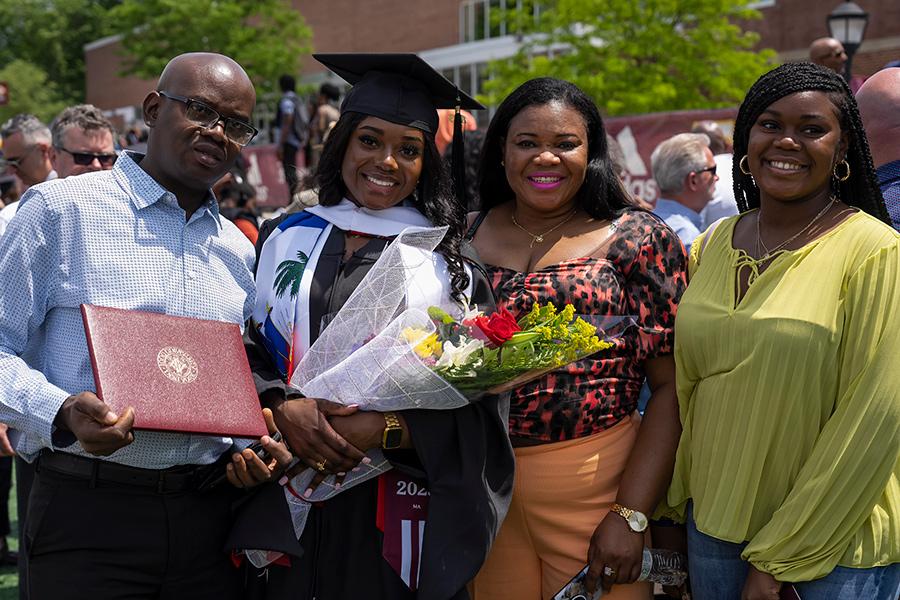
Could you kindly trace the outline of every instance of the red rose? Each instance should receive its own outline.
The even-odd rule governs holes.
[[[512,314],[506,309],[500,308],[488,317],[480,316],[475,319],[475,323],[480,330],[485,334],[492,343],[498,346],[512,338],[513,334],[521,330]]]

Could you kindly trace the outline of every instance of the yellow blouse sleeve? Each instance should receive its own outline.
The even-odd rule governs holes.
[[[897,362],[900,351],[900,245],[896,242],[869,256],[849,280],[845,289],[843,338],[839,358],[840,373],[834,410],[824,426],[789,495],[767,524],[751,539],[741,556],[757,568],[783,581],[807,581],[827,575],[837,564],[858,531],[870,516],[897,471],[900,454],[900,375]]]

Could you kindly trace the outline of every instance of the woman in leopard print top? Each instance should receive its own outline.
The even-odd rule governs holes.
[[[590,561],[588,584],[598,582],[613,592],[604,598],[650,598],[649,586],[634,583],[639,573],[645,537],[640,517],[622,518],[632,511],[652,515],[669,479],[680,430],[674,386],[673,331],[676,308],[686,284],[686,256],[678,236],[653,215],[638,208],[619,183],[608,156],[604,127],[597,107],[576,86],[550,77],[527,81],[501,104],[486,134],[479,190],[484,211],[474,219],[470,234],[488,270],[499,304],[521,317],[535,302],[574,305],[577,313],[597,317],[599,321],[625,317],[632,324],[616,335],[614,348],[559,369],[512,392],[509,430],[517,453],[516,485],[508,517],[474,586],[476,600],[550,597]],[[639,392],[646,377],[653,393],[642,423],[636,412]]]

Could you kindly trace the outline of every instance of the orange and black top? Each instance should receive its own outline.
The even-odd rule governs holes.
[[[627,210],[615,221],[605,258],[583,257],[561,262],[530,273],[521,273],[502,267],[486,265],[499,307],[507,308],[518,318],[527,313],[535,302],[555,304],[559,309],[569,302],[574,305],[576,314],[598,317],[630,317],[634,324],[613,336],[614,347],[556,370],[511,392],[510,435],[548,442],[567,440],[587,436],[611,427],[636,410],[639,394],[645,378],[644,360],[673,352],[675,314],[679,300],[687,284],[685,251],[676,234],[652,214],[638,210]]]

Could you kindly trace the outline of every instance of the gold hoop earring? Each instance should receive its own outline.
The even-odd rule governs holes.
[[[505,166],[505,161],[503,160],[501,160],[500,164],[502,165],[500,166]]]
[[[748,155],[744,155],[739,162],[739,168],[742,173],[749,176],[751,175],[749,168],[749,164]],[[745,161],[747,162],[747,166],[744,165]]]
[[[847,181],[850,178],[851,172],[850,166],[846,159],[843,159],[833,167],[833,174],[836,179],[841,182]],[[845,168],[845,173],[843,177],[838,174],[838,167],[842,164]]]

